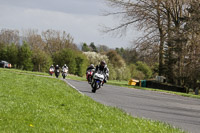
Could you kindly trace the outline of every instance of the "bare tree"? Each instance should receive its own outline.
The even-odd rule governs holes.
[[[52,30],[48,30],[44,32],[42,32],[42,38],[45,42],[46,46],[45,47],[50,54],[53,55],[53,53],[56,53],[54,52],[59,51],[65,48],[68,48],[73,46],[74,45],[73,43],[73,39],[70,34],[67,34],[64,30],[63,32]]]
[[[17,30],[12,30],[6,29],[2,29],[0,32],[0,43],[3,44],[8,45],[14,43],[15,45],[19,44],[19,38],[20,40],[19,31]]]
[[[115,12],[108,13],[107,15],[111,15],[118,16],[122,17],[121,24],[115,27],[106,29],[105,32],[110,32],[117,31],[121,32],[123,30],[130,30],[132,26],[136,26],[140,30],[144,30],[144,36],[137,41],[136,46],[137,50],[143,51],[144,57],[148,53],[157,53],[159,58],[159,75],[163,75],[167,76],[169,82],[174,83],[178,85],[182,85],[186,84],[187,79],[194,86],[196,86],[198,82],[199,72],[199,39],[200,15],[199,17],[200,11],[200,0],[106,0],[108,3],[108,5],[116,9]]]
[[[24,34],[23,36],[25,41],[30,45],[31,49],[35,51],[40,50],[46,51],[45,50],[45,43],[42,38],[40,34],[39,35],[38,30],[34,30],[30,29],[25,31],[24,30]]]
[[[109,5],[112,7],[118,8],[122,11],[119,12],[109,13],[106,15],[121,15],[123,19],[122,24],[116,27],[108,29],[105,31],[108,32],[115,31],[121,29],[125,30],[129,27],[135,26],[138,27],[138,30],[144,30],[145,32],[145,36],[139,39],[137,44],[141,45],[142,44],[146,44],[153,45],[157,47],[159,44],[159,52],[158,50],[159,58],[159,75],[163,75],[163,64],[164,62],[163,57],[164,51],[163,53],[166,32],[164,22],[164,15],[161,8],[162,8],[163,1],[159,0],[137,0],[133,1],[129,0],[123,1],[125,0],[107,0]]]

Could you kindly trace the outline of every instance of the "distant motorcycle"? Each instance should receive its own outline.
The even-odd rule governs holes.
[[[97,89],[98,91],[99,87],[100,89],[101,87],[104,83],[104,74],[102,72],[98,72],[94,74],[91,85],[92,89],[92,92],[95,93]]]
[[[95,69],[90,69],[92,70],[88,70],[86,74],[87,80],[90,85],[92,82],[92,77],[94,70]]]
[[[58,78],[60,74],[60,70],[58,69],[56,69],[55,74],[56,77]]]
[[[49,74],[52,76],[54,72],[54,68],[50,68],[49,70]]]
[[[63,68],[62,73],[63,78],[64,80],[67,75],[68,71],[68,69],[67,68]]]

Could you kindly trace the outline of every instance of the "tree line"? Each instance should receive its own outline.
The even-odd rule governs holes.
[[[26,30],[21,33],[17,30],[2,29],[0,32],[0,60],[5,60],[11,63],[14,68],[25,70],[44,72],[48,72],[49,68],[52,64],[61,66],[65,64],[69,67],[69,73],[74,74],[80,76],[84,76],[87,67],[91,64],[98,65],[101,60],[105,60],[110,70],[110,80],[129,80],[130,78],[143,79],[147,79],[152,77],[152,71],[150,67],[145,63],[141,62],[140,59],[136,60],[136,55],[132,52],[135,50],[130,50],[121,48],[120,50],[116,49],[111,49],[104,45],[100,45],[96,46],[93,42],[89,45],[85,43],[82,44],[82,48],[78,49],[76,44],[73,43],[73,37],[69,34],[64,31],[48,30],[44,31],[39,34],[37,30]]]
[[[67,64],[69,68],[69,73],[81,76],[85,75],[85,70],[88,64],[87,57],[79,51],[77,47],[73,42],[72,36],[64,31],[63,32],[54,30],[43,31],[40,35],[37,30],[27,30],[20,34],[18,30],[2,29],[0,33],[0,60],[5,60],[11,63],[14,68],[25,70],[44,72],[48,72],[49,68],[52,64],[62,66],[65,64]]]

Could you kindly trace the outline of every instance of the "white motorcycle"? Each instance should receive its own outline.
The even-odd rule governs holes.
[[[99,87],[100,89],[101,87],[104,83],[104,74],[102,72],[98,72],[94,74],[93,77],[91,85],[92,89],[92,92],[95,93],[97,89],[98,91]]]
[[[62,73],[63,78],[64,80],[67,75],[68,71],[68,69],[67,68],[63,68]]]

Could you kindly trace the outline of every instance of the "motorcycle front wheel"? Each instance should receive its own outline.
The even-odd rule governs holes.
[[[94,82],[91,84],[92,88],[92,92],[95,93],[97,89],[97,84],[98,83]]]

